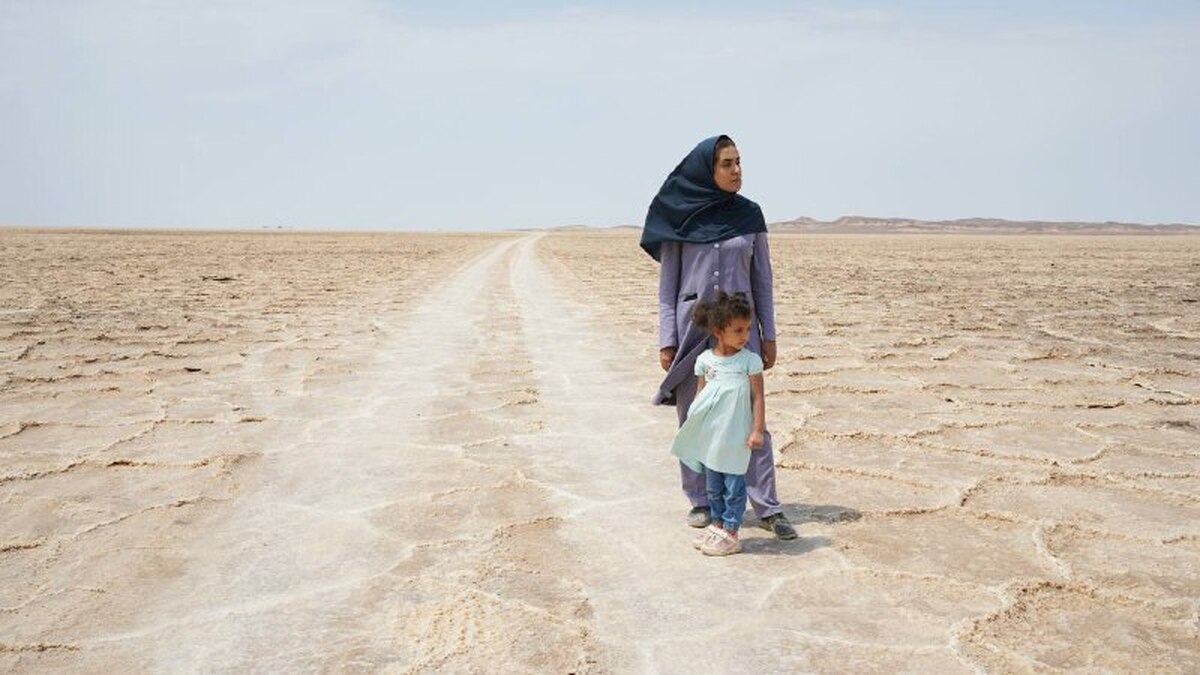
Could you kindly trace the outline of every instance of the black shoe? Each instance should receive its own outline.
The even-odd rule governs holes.
[[[693,507],[690,511],[687,517],[687,522],[690,527],[699,528],[704,528],[712,523],[710,507]]]
[[[759,526],[763,529],[770,531],[780,540],[791,540],[797,538],[798,534],[783,512],[763,518],[759,522]]]

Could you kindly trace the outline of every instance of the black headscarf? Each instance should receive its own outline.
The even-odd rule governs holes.
[[[660,259],[661,243],[665,241],[708,243],[725,240],[737,235],[766,232],[766,225],[760,207],[754,202],[737,194],[726,192],[717,187],[713,177],[714,148],[719,140],[728,136],[713,136],[700,142],[668,176],[649,206],[640,243],[641,247],[656,260]]]

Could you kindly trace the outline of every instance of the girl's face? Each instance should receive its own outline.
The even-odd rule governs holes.
[[[718,188],[726,192],[735,193],[740,190],[742,183],[742,178],[739,153],[736,146],[727,146],[720,150],[715,161],[713,173],[714,180]]]
[[[713,332],[720,346],[726,350],[735,352],[741,349],[748,343],[750,335],[750,320],[745,318],[733,318],[726,326],[714,330]]]

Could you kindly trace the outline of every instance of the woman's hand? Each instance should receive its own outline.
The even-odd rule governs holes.
[[[669,371],[671,363],[672,363],[676,354],[677,347],[665,347],[660,350],[660,362],[661,366],[664,371]]]
[[[752,431],[747,441],[747,446],[752,450],[762,449],[764,442],[764,435],[762,431]]]
[[[764,369],[770,369],[775,365],[777,353],[777,345],[775,340],[767,341],[762,341],[762,356],[764,367]]]

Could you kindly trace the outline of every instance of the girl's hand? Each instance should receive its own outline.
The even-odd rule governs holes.
[[[677,347],[665,347],[660,350],[660,365],[664,371],[669,371],[671,363],[673,362],[676,352]]]
[[[777,345],[775,340],[768,341],[764,340],[762,343],[762,357],[764,369],[770,369],[775,365],[777,353]]]
[[[747,446],[752,450],[762,449],[764,443],[764,436],[762,431],[752,431],[747,441]]]

